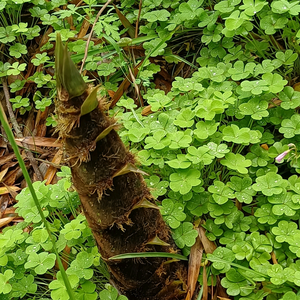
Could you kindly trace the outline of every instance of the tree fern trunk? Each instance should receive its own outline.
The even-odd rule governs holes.
[[[118,254],[136,252],[163,252],[176,253],[177,249],[171,237],[169,229],[163,220],[159,211],[139,171],[135,166],[134,156],[126,149],[115,130],[115,120],[108,118],[97,101],[95,90],[89,90],[81,77],[58,36],[56,47],[56,70],[58,97],[56,108],[58,116],[58,129],[64,145],[64,157],[72,169],[73,183],[79,194],[86,218],[95,238],[99,251],[109,267],[112,279],[119,290],[131,300],[155,299],[185,299],[186,289],[187,265],[181,261],[171,261],[165,258],[144,258],[138,259],[108,260],[109,258]]]

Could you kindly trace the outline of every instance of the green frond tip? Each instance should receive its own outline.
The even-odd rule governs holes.
[[[113,178],[132,172],[135,173],[139,173],[143,175],[150,176],[147,173],[139,169],[134,165],[130,163],[127,164],[120,170],[116,172],[113,176]]]
[[[148,208],[157,209],[159,210],[160,208],[146,199],[143,199],[143,200],[135,205],[134,206],[132,210],[140,208]]]
[[[96,143],[102,139],[106,136],[111,132],[112,129],[117,130],[121,125],[117,123],[115,123],[110,125],[100,133],[97,137],[95,141]]]
[[[84,102],[81,107],[81,116],[85,115],[89,113],[95,109],[98,105],[97,95],[97,91],[99,87],[99,85],[93,88],[93,89]]]
[[[184,256],[179,254],[163,252],[139,252],[137,253],[126,253],[114,256],[109,258],[109,260],[125,259],[132,258],[159,257],[163,257],[175,259],[184,260],[189,260]]]
[[[87,88],[86,84],[82,78],[73,61],[72,61],[67,49],[67,45],[63,46],[60,34],[58,32],[56,38],[55,61],[56,75],[57,85],[57,89],[60,90],[62,86],[68,93],[70,99],[79,96],[83,94]]]
[[[171,245],[167,243],[162,240],[156,235],[155,237],[146,243],[146,244],[151,245],[167,246],[169,246]]]

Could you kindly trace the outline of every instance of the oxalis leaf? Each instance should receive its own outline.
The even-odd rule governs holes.
[[[223,182],[215,180],[214,183],[215,184],[208,187],[208,191],[212,193],[213,194],[212,196],[216,203],[221,204],[223,204],[227,202],[229,198],[231,199],[235,198],[235,196],[231,188],[227,187]]]
[[[235,196],[240,202],[249,204],[253,201],[253,197],[256,193],[257,192],[253,190],[251,186],[252,185],[252,181],[250,177],[247,177],[241,178],[237,176],[232,176],[229,183],[228,184],[229,187],[235,191]]]
[[[3,273],[5,274],[0,274],[0,293],[7,294],[11,291],[12,287],[8,282],[12,277],[13,279],[14,274],[12,270],[7,270]]]
[[[127,297],[123,295],[119,296],[118,291],[113,287],[107,284],[106,286],[105,284],[106,289],[101,291],[99,294],[100,300],[128,300],[128,298]]]
[[[175,171],[177,172],[170,175],[170,187],[173,191],[178,192],[183,195],[188,193],[192,188],[193,186],[197,186],[201,183],[200,176],[200,172],[199,170],[191,169],[187,169],[181,170],[179,169]]]
[[[289,119],[284,119],[281,124],[281,127],[279,128],[279,132],[284,134],[284,137],[287,138],[291,138],[295,136],[300,134],[300,115],[296,114],[295,114]]]
[[[230,142],[235,142],[233,143],[248,145],[251,141],[251,143],[255,143],[259,142],[262,135],[258,130],[249,130],[251,129],[245,127],[241,128],[234,124],[230,124],[232,125],[223,128],[223,140]]]
[[[170,199],[164,199],[162,202],[162,206],[161,213],[164,217],[164,218],[170,227],[174,229],[178,228],[180,226],[180,222],[184,221],[186,217],[186,215],[183,211],[184,209],[184,205],[180,203],[175,203]]]
[[[239,295],[243,296],[247,296],[248,295],[254,290],[255,286],[254,286],[241,275],[238,271],[234,269],[231,269],[226,273],[226,277],[221,280],[222,286],[223,286],[228,289],[227,290],[228,295],[235,296]]]
[[[283,180],[281,176],[280,175],[273,172],[270,172],[265,175],[256,178],[256,183],[251,187],[256,191],[261,191],[264,195],[269,196],[271,196],[275,194],[280,194],[283,190],[284,187],[287,186],[287,182]]]
[[[245,159],[245,157],[240,154],[228,153],[225,155],[225,159],[221,160],[221,164],[226,166],[230,169],[236,170],[240,173],[243,174],[247,174],[248,172],[248,171],[247,167],[251,166],[251,160]]]
[[[266,101],[261,101],[260,98],[256,97],[251,99],[246,103],[244,103],[239,106],[239,110],[240,110],[242,114],[246,115],[250,115],[252,119],[256,120],[260,120],[264,117],[266,117],[270,114],[269,113],[267,110],[268,106],[268,102]]]
[[[194,245],[196,238],[198,235],[198,230],[197,232],[194,228],[193,230],[193,224],[189,222],[184,222],[176,229],[174,231],[172,235],[173,238],[176,244],[179,248],[183,248],[186,246],[190,247]]]

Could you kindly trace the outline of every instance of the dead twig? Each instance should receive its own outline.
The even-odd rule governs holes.
[[[136,38],[138,37],[138,33],[139,21],[141,13],[142,5],[142,1],[144,0],[140,0],[139,7],[138,17],[137,18],[136,25],[135,38]]]
[[[135,81],[136,80],[131,70],[130,65],[128,69],[132,80],[132,84],[133,83],[136,93],[137,93],[137,96],[140,102],[140,106],[144,107],[142,106],[144,106],[143,99],[142,99],[140,91],[138,86]]]
[[[80,74],[82,73],[83,67],[85,63],[88,53],[88,49],[90,41],[91,40],[94,28],[100,16],[108,5],[112,0],[108,0],[101,9],[98,13],[94,22],[90,33],[88,38],[85,50],[85,53],[80,70]]]
[[[2,82],[4,94],[6,100],[6,104],[11,122],[14,129],[18,138],[23,138],[23,135],[18,124],[14,114],[12,108],[10,100],[10,95],[9,90],[7,84],[6,78],[2,77]],[[33,168],[38,180],[43,182],[43,176],[39,168],[33,155],[29,150],[25,150],[27,156]],[[27,144],[23,143],[23,146],[26,148],[30,147]]]

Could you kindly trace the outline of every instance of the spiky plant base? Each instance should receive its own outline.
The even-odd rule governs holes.
[[[64,145],[64,155],[66,160],[71,167],[74,185],[79,194],[86,218],[95,238],[99,251],[109,267],[112,279],[119,290],[131,300],[185,299],[186,291],[187,265],[180,261],[171,261],[165,258],[149,258],[116,260],[110,261],[109,258],[119,254],[137,252],[163,252],[176,253],[177,249],[170,235],[169,229],[166,225],[143,179],[141,172],[135,165],[135,159],[125,147],[115,130],[116,126],[115,120],[107,117],[98,104],[94,90],[90,92],[75,67],[61,41],[58,35],[56,46],[56,63],[58,99],[56,105],[58,117],[58,129]]]

